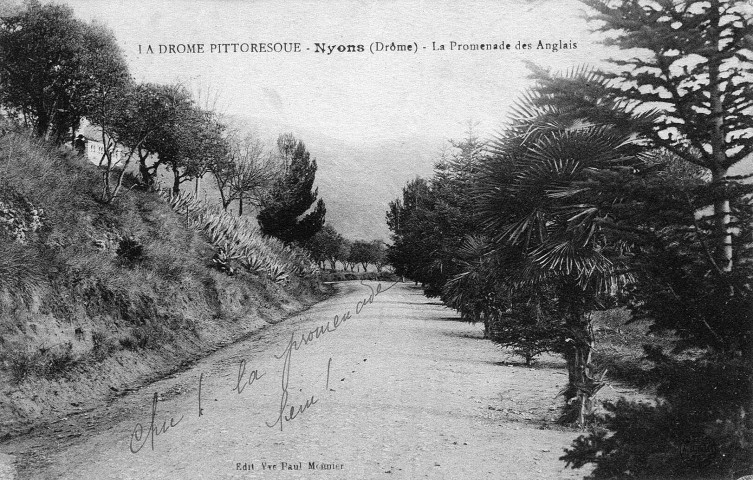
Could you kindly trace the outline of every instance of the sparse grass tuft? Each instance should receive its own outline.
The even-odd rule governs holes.
[[[11,380],[17,384],[32,375],[51,379],[65,374],[78,362],[72,352],[72,342],[66,342],[65,344],[52,348],[47,348],[43,347],[33,352],[21,350],[10,351],[4,355],[5,363],[9,365],[9,369],[11,376]]]
[[[0,241],[0,291],[4,291],[21,298],[27,300],[36,292],[42,288],[45,279],[44,272],[44,266],[41,261],[40,254],[35,248],[30,248],[11,241]]]
[[[107,357],[118,349],[118,345],[116,341],[105,332],[96,329],[92,334],[92,354],[96,360],[100,361]]]

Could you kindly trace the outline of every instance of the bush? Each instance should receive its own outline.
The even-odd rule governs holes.
[[[558,350],[558,340],[564,335],[558,321],[551,317],[542,318],[527,312],[523,312],[518,309],[513,309],[513,313],[507,314],[499,314],[491,321],[490,330],[490,337],[493,342],[512,349],[513,353],[523,358],[527,366],[531,365],[535,357],[546,352],[553,352]]]
[[[4,362],[8,365],[8,369],[10,373],[12,382],[17,384],[23,381],[28,376],[33,373],[34,373],[35,365],[32,357],[25,352],[21,351],[11,351],[5,355]]]
[[[230,254],[226,246],[220,246],[215,254],[212,259],[212,265],[220,271],[229,275],[233,275],[235,272],[235,268],[232,264],[239,258],[231,253]]]
[[[134,335],[129,335],[118,340],[122,348],[129,350],[134,351],[138,349],[138,340]]]
[[[123,264],[131,267],[142,261],[144,257],[144,247],[135,237],[123,237],[119,242],[116,252],[117,255]]]
[[[595,463],[596,467],[589,479],[618,478],[686,478],[690,476],[709,476],[715,478],[737,478],[746,474],[753,474],[753,428],[751,382],[753,367],[742,359],[730,360],[708,359],[679,361],[671,359],[656,351],[649,350],[649,354],[656,362],[657,376],[665,379],[656,390],[662,398],[654,405],[629,402],[623,399],[615,403],[606,402],[605,409],[609,412],[603,419],[603,427],[593,428],[589,435],[579,437],[561,459],[574,468],[579,468],[588,463]]]
[[[100,331],[94,331],[92,334],[92,353],[95,359],[102,360],[119,348],[114,341],[107,333]]]
[[[76,362],[76,360],[72,352],[72,342],[67,342],[63,345],[56,349],[42,352],[42,359],[40,371],[41,376],[52,378],[59,376],[67,372]]]

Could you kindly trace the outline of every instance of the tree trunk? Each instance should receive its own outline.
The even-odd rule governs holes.
[[[146,159],[140,158],[139,165],[139,172],[142,180],[148,191],[153,186],[153,180],[148,169],[146,165]]]
[[[243,197],[242,193],[239,197],[239,206],[238,215],[241,216],[242,216],[243,212]]]
[[[709,64],[709,91],[712,121],[711,148],[714,164],[712,171],[712,184],[722,183],[727,175],[726,140],[724,130],[724,111],[722,103],[719,74],[720,66],[719,60],[713,59]],[[728,199],[716,201],[714,206],[715,222],[717,237],[717,262],[720,269],[725,272],[731,272],[733,255],[732,244],[732,237],[729,225],[731,220],[730,215],[730,203]],[[719,2],[712,2],[712,11],[719,12]],[[719,17],[714,18],[715,27],[719,28]]]
[[[582,299],[584,292],[577,284],[572,284],[565,287],[561,293],[564,297],[566,321],[566,328],[570,333],[564,356],[567,362],[568,376],[568,384],[563,393],[566,403],[560,422],[568,424],[576,423],[584,428],[593,411],[595,396],[602,386],[601,378],[597,376],[591,357],[594,346],[594,338],[590,315],[585,311]]]
[[[37,136],[41,138],[48,139],[50,119],[45,110],[42,104],[38,104],[36,109],[38,114],[37,116],[35,128]]]
[[[172,190],[175,195],[178,195],[180,192],[180,175],[177,169],[173,169],[174,177],[174,181]]]
[[[718,245],[717,260],[719,268],[724,272],[731,272],[733,266],[732,261],[733,257],[732,238],[732,234],[729,226],[731,221],[731,210],[729,198],[717,201],[714,205],[715,225]],[[727,174],[727,169],[720,169],[713,172],[712,177],[712,182],[717,184],[723,182]]]

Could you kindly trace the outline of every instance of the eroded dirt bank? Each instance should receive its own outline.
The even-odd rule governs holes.
[[[107,403],[168,374],[186,368],[193,362],[224,346],[240,340],[307,308],[326,296],[325,289],[308,285],[289,291],[272,284],[264,285],[260,282],[247,288],[222,291],[220,300],[224,314],[212,316],[212,312],[199,311],[191,321],[192,329],[177,327],[170,331],[169,339],[162,340],[156,339],[144,348],[117,350],[100,359],[91,358],[91,354],[82,353],[82,359],[58,374],[34,375],[25,377],[20,381],[12,379],[12,371],[0,369],[0,440],[15,436],[67,416],[81,414]],[[47,322],[51,327],[44,331],[35,330],[43,343],[51,344],[75,336],[73,324],[64,324],[53,319]],[[95,320],[84,325],[82,338],[75,343],[84,345],[91,344],[91,331],[98,327]],[[122,325],[116,323],[110,327],[109,335],[116,336],[128,331],[128,324]],[[186,308],[190,308],[193,303],[186,302]],[[30,326],[42,324],[37,321]]]

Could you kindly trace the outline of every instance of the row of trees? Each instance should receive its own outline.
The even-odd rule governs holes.
[[[428,295],[437,295],[469,320],[485,322],[487,336],[516,349],[529,360],[542,350],[560,353],[566,360],[569,378],[561,420],[586,426],[593,418],[594,395],[605,385],[605,370],[592,361],[595,345],[591,312],[616,305],[628,306],[634,317],[650,319],[653,331],[673,330],[680,338],[673,353],[649,351],[661,376],[658,405],[652,407],[623,401],[609,407],[611,414],[604,421],[610,432],[594,427],[590,435],[581,437],[563,459],[575,467],[596,463],[595,478],[710,473],[730,476],[750,468],[753,455],[753,369],[753,283],[751,186],[728,174],[730,167],[753,154],[753,29],[749,6],[734,0],[704,2],[623,0],[618,2],[586,1],[611,44],[627,49],[642,49],[634,59],[616,62],[616,73],[603,73],[583,68],[557,75],[531,65],[535,85],[515,103],[507,128],[484,147],[472,132],[438,163],[434,178],[412,180],[386,213],[394,242],[387,255],[399,273],[424,282]],[[695,348],[695,359],[681,361],[672,355]]]
[[[140,174],[145,185],[153,186],[158,167],[164,166],[174,174],[173,189],[178,191],[181,183],[202,175],[226,155],[227,146],[223,139],[224,127],[213,112],[198,108],[187,89],[180,85],[163,85],[133,82],[123,53],[111,31],[103,25],[86,23],[76,18],[69,7],[31,1],[21,10],[3,17],[0,27],[0,101],[8,114],[30,126],[37,135],[59,144],[73,137],[84,119],[99,127],[104,151],[101,163],[105,168],[101,200],[108,203],[116,198],[122,186],[124,174],[133,159],[138,159]],[[116,158],[117,148],[125,149],[124,159]],[[113,172],[117,165],[120,174],[113,180]]]
[[[160,168],[172,174],[172,191],[178,193],[182,184],[209,174],[215,179],[221,206],[225,209],[237,201],[239,215],[250,205],[258,211],[258,220],[263,233],[276,237],[287,243],[303,243],[323,226],[326,208],[313,186],[317,166],[303,143],[290,134],[279,136],[276,152],[267,152],[261,142],[239,129],[229,127],[228,122],[210,108],[199,106],[187,88],[180,84],[137,83],[132,79],[122,51],[110,30],[102,25],[85,23],[77,19],[69,7],[51,4],[45,5],[33,0],[21,8],[4,16],[0,22],[0,102],[6,114],[30,126],[37,135],[59,144],[72,139],[85,119],[99,128],[103,147],[101,202],[111,203],[119,196],[131,163],[137,163],[141,184],[148,189],[154,188]]]
[[[313,258],[324,268],[325,262],[329,262],[331,270],[336,270],[338,260],[345,269],[355,270],[362,267],[365,272],[369,265],[374,265],[379,273],[386,264],[386,245],[380,240],[367,241],[359,240],[351,241],[345,238],[330,225],[326,224],[321,230],[308,241],[305,245],[312,254]]]

